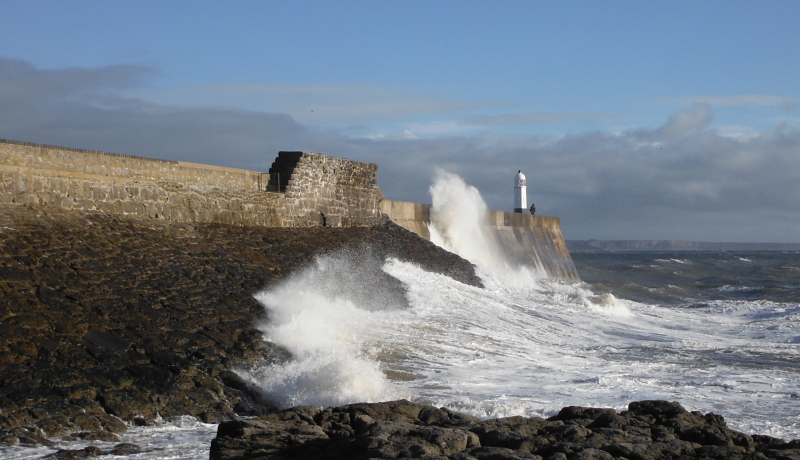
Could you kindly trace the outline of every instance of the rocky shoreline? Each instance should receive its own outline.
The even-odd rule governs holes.
[[[287,359],[287,352],[265,341],[254,326],[267,315],[252,295],[312,261],[316,255],[345,250],[367,252],[364,262],[376,263],[391,255],[471,284],[480,284],[470,263],[389,222],[375,227],[331,228],[273,228],[202,224],[188,225],[94,213],[72,212],[55,208],[0,205],[0,445],[49,445],[52,438],[113,441],[132,424],[151,424],[155,418],[190,415],[206,422],[218,422],[242,415],[262,415],[276,409],[230,370],[234,366]],[[386,274],[388,288],[401,289],[400,283]]]
[[[712,413],[688,412],[677,402],[657,401],[631,402],[626,412],[600,408],[566,407],[549,419],[513,417],[485,421],[445,409],[402,400],[374,404],[355,404],[321,410],[313,407],[297,407],[254,419],[222,422],[211,446],[210,460],[278,459],[295,458],[327,460],[343,460],[416,458],[434,460],[592,460],[630,459],[643,460],[673,459],[800,459],[800,440],[788,442],[767,436],[742,434],[727,427],[723,417]]]
[[[269,318],[252,296],[312,262],[319,255],[348,251],[357,255],[362,264],[380,264],[387,256],[396,257],[472,285],[481,285],[472,264],[389,222],[373,227],[331,228],[274,228],[203,224],[173,224],[163,221],[39,207],[0,205],[0,445],[53,445],[54,440],[120,442],[119,435],[133,425],[151,425],[156,419],[190,415],[204,422],[221,423],[211,451],[212,458],[357,458],[519,459],[800,458],[800,441],[787,442],[766,436],[751,436],[728,429],[720,415],[687,412],[675,402],[651,401],[631,403],[628,411],[571,407],[548,419],[516,417],[484,421],[444,409],[404,401],[350,405],[322,410],[308,407],[279,410],[230,370],[237,366],[290,360],[288,352],[263,340],[255,324]],[[105,450],[96,447],[60,451],[49,456],[54,459],[136,454],[140,447],[123,443]],[[402,290],[400,281],[383,274],[382,289]]]

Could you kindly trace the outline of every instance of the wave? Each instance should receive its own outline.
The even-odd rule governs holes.
[[[254,296],[267,310],[268,320],[259,326],[266,340],[283,347],[291,353],[293,359],[288,362],[238,371],[240,375],[251,382],[279,406],[286,407],[301,405],[327,406],[344,404],[359,401],[374,402],[395,398],[399,395],[382,371],[373,346],[366,338],[374,323],[389,312],[406,308],[406,301],[385,285],[373,270],[374,264],[366,262],[371,256],[344,251],[335,254],[318,257],[314,264],[292,275],[289,279]]]
[[[524,288],[536,284],[537,280],[547,277],[543,268],[535,264],[533,260],[527,265],[515,263],[486,231],[485,218],[488,208],[478,190],[474,187],[466,184],[462,178],[457,175],[438,169],[434,184],[429,188],[432,199],[430,237],[433,243],[468,260],[476,265],[477,272],[485,284],[491,286],[501,284]]]
[[[498,253],[484,251],[476,219],[485,205],[475,202],[480,195],[456,177],[442,172],[434,187],[434,228],[440,238],[439,243],[476,263],[486,287],[472,287],[394,258],[366,263],[359,254],[343,253],[318,258],[313,265],[256,296],[268,312],[269,322],[260,326],[265,338],[290,350],[294,360],[239,372],[281,406],[302,405],[328,406],[356,402],[405,398],[439,405],[485,418],[518,415],[548,415],[567,405],[597,406],[624,409],[630,401],[646,399],[677,400],[690,410],[721,412],[735,429],[785,437],[800,437],[798,385],[800,364],[800,313],[796,305],[779,303],[715,301],[679,308],[634,302],[591,290],[586,284],[538,277],[535,268],[514,267]],[[455,212],[462,196],[475,205],[471,211]],[[386,285],[386,277],[403,286],[399,291]]]

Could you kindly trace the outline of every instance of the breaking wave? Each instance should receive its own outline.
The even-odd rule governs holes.
[[[364,255],[345,252],[318,258],[315,263],[256,296],[268,313],[269,321],[261,326],[265,339],[287,348],[293,360],[239,372],[281,406],[306,405],[324,406],[404,398],[426,402],[483,417],[548,415],[567,405],[588,405],[624,409],[631,400],[662,399],[679,401],[690,410],[722,413],[733,428],[787,438],[800,438],[799,358],[800,308],[772,302],[710,302],[675,308],[631,301],[589,288],[586,284],[541,278],[534,269],[515,267],[494,250],[480,230],[480,215],[486,208],[477,191],[452,174],[442,173],[430,190],[434,200],[432,216],[436,242],[475,263],[486,287],[472,287],[397,259],[365,261]],[[685,267],[687,261],[664,259]]]

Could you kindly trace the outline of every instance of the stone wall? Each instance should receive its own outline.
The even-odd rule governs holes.
[[[485,220],[485,234],[489,244],[494,244],[499,250],[504,252],[507,259],[513,263],[534,268],[545,273],[551,277],[572,280],[579,280],[579,276],[569,253],[560,228],[560,221],[557,217],[537,216],[527,214],[496,211],[488,211]],[[407,202],[384,200],[381,205],[383,211],[392,221],[426,239],[430,239],[431,205]]]
[[[321,226],[344,227],[377,225],[388,219],[429,240],[430,205],[386,200],[377,184],[377,165],[359,162],[308,152],[280,152],[270,169],[270,174],[280,175],[277,192],[264,191],[268,174],[245,170],[0,140],[0,203],[34,206],[52,206],[69,210],[94,211],[178,222],[204,222],[275,227],[310,227]],[[551,276],[569,279],[579,278],[565,244],[557,218],[490,211],[487,215],[487,235],[514,260],[521,264],[534,266]]]
[[[36,206],[55,206],[70,210],[96,211],[181,222],[211,222],[228,224],[291,227],[372,225],[386,220],[380,213],[380,200],[383,196],[376,182],[377,166],[313,153],[299,152],[281,152],[278,156],[294,159],[293,173],[286,174],[287,185],[281,193],[264,191],[267,175],[260,172],[175,161],[162,160],[0,140],[0,202]]]
[[[430,240],[430,230],[429,226],[431,205],[417,203],[388,200],[384,200],[381,204],[382,210],[393,222],[410,231],[426,239]]]
[[[214,188],[248,190],[257,191],[261,173],[252,171],[183,162],[113,154],[48,146],[37,147],[33,144],[24,145],[9,143],[0,143],[0,171],[12,171],[57,177],[63,177],[131,184],[142,182],[155,183],[169,183],[201,190]]]
[[[379,204],[384,197],[377,184],[377,165],[338,158],[310,152],[293,152],[281,151],[269,172],[281,174],[281,188],[286,198],[285,226],[306,226],[318,224],[333,226],[373,225],[384,221]]]

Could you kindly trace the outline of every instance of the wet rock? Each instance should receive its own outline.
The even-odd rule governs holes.
[[[316,255],[346,251],[363,262],[361,269],[373,272],[384,291],[368,294],[405,296],[401,283],[379,269],[385,257],[396,257],[476,286],[480,283],[470,263],[391,223],[370,227],[338,228],[283,228],[241,227],[213,224],[192,225],[190,232],[165,222],[47,208],[0,205],[0,442],[33,445],[48,437],[85,432],[125,432],[127,424],[148,425],[159,416],[192,415],[207,423],[233,419],[237,414],[255,416],[276,411],[261,394],[229,370],[236,366],[289,360],[289,352],[264,341],[256,326],[267,314],[252,295],[310,263]],[[451,420],[451,414],[437,410],[426,414],[427,420]]]
[[[643,401],[631,402],[628,407],[629,411],[639,414],[651,415],[661,420],[671,418],[688,412],[677,402],[672,402],[660,400],[645,400]]]
[[[34,426],[27,426],[10,429],[0,430],[0,439],[4,440],[4,443],[11,445],[34,446],[43,445],[49,446],[54,444],[54,442],[46,436],[45,432],[39,428]]]
[[[567,407],[551,419],[514,417],[483,421],[447,410],[401,400],[374,404],[355,404],[321,410],[308,407],[297,407],[254,419],[224,422],[220,424],[216,438],[211,442],[211,460],[257,458],[312,458],[325,460],[383,458],[414,458],[462,460],[485,459],[561,459],[600,460],[623,459],[651,460],[668,459],[796,459],[800,441],[787,442],[766,436],[749,436],[727,428],[722,417],[715,414],[688,413],[679,404],[662,401],[645,401],[630,404],[628,411],[618,413],[611,409]],[[695,423],[694,427],[677,431],[670,426],[685,427],[688,422]]]
[[[97,441],[116,442],[120,442],[121,440],[117,434],[111,433],[107,431],[93,431],[89,432],[83,432],[73,433],[72,436],[86,441]]]
[[[52,454],[45,456],[44,459],[49,460],[68,460],[82,458],[94,458],[105,454],[99,447],[93,446],[89,446],[82,449],[71,450],[67,449],[62,449]]]
[[[121,443],[118,444],[108,451],[108,454],[122,456],[135,454],[140,453],[145,451],[138,445],[131,443]]]
[[[551,425],[545,420],[537,417],[529,418],[518,416],[492,420],[484,422],[475,421],[472,431],[478,435],[482,445],[487,445],[517,449],[521,448],[531,450],[551,442],[538,434],[541,429]]]

